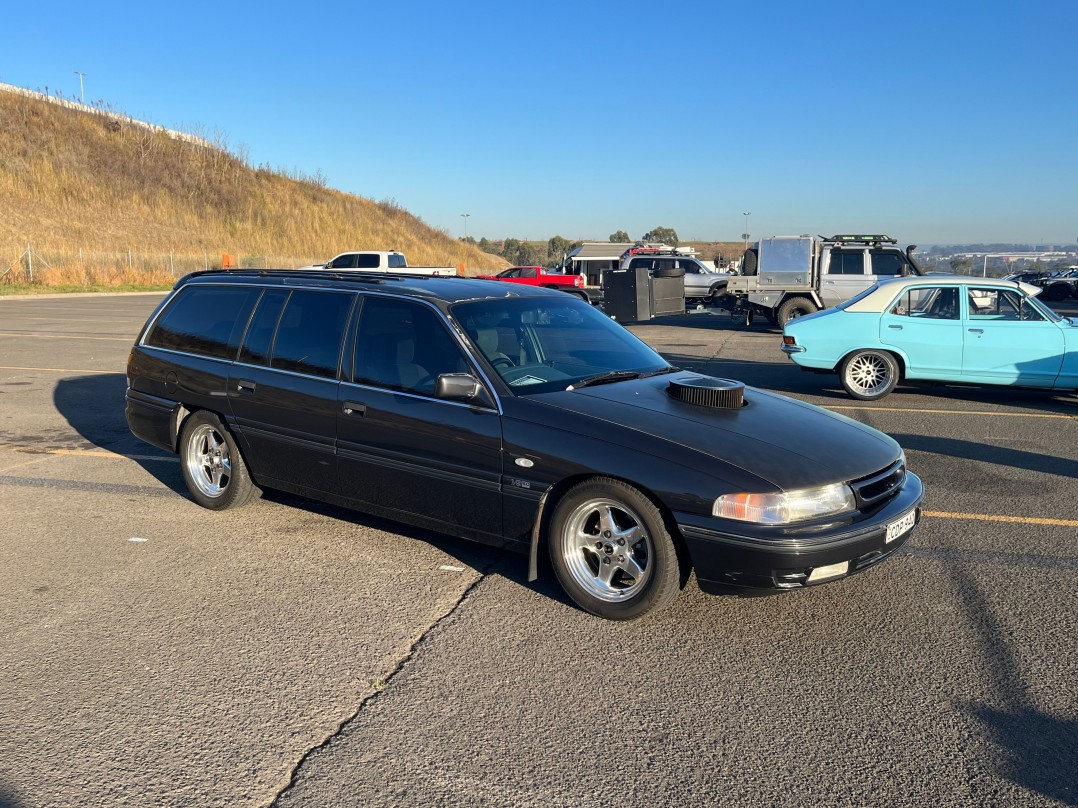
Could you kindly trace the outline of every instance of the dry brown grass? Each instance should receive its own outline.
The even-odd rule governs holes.
[[[346,249],[399,249],[416,265],[465,265],[469,273],[504,267],[506,263],[429,226],[392,202],[378,202],[325,188],[317,178],[307,181],[250,165],[218,138],[218,148],[199,146],[95,114],[65,108],[0,90],[0,273],[5,283],[28,281],[27,267],[32,262],[35,284],[92,285],[167,284],[186,272],[220,264],[222,252],[237,257],[239,265],[292,267],[327,259]]]

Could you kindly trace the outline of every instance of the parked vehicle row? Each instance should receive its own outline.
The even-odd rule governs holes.
[[[817,407],[733,382],[679,370],[596,308],[558,291],[484,280],[341,272],[335,270],[203,272],[184,277],[148,320],[131,351],[127,372],[126,415],[133,434],[180,457],[183,477],[195,502],[215,511],[243,505],[264,488],[280,489],[526,553],[530,580],[538,576],[538,552],[546,551],[563,590],[584,610],[611,619],[637,618],[668,603],[694,572],[705,592],[779,592],[839,580],[877,565],[905,543],[919,518],[923,489],[896,441],[880,432]]]

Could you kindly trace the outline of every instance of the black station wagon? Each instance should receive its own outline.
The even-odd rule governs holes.
[[[562,587],[582,609],[609,619],[632,619],[670,602],[694,568],[699,586],[709,593],[782,591],[836,580],[875,565],[903,544],[918,521],[923,489],[896,442],[874,429],[816,407],[734,382],[677,370],[636,337],[588,304],[562,293],[481,280],[342,273],[253,270],[197,273],[181,280],[142,329],[129,358],[126,414],[132,433],[151,444],[179,454],[184,480],[197,503],[215,510],[243,505],[262,488],[280,489],[529,554],[529,579],[537,577],[539,552],[546,551]]]

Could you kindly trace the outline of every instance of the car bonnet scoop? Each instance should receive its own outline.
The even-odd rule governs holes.
[[[703,376],[672,380],[667,388],[668,394],[678,400],[695,405],[714,408],[733,409],[744,406],[744,395],[745,385],[739,381]]]

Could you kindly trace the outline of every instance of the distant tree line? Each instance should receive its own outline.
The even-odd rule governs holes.
[[[513,265],[524,266],[558,266],[562,264],[566,255],[584,242],[570,241],[557,234],[545,243],[541,242],[524,241],[514,238],[507,238],[503,240],[493,240],[483,237],[478,240],[470,236],[459,240],[475,245],[484,252],[500,256]],[[656,227],[644,234],[641,240],[651,242],[660,242],[676,247],[679,243],[678,235],[673,228],[663,227]],[[630,243],[634,241],[623,229],[610,234],[609,240],[614,243]]]

